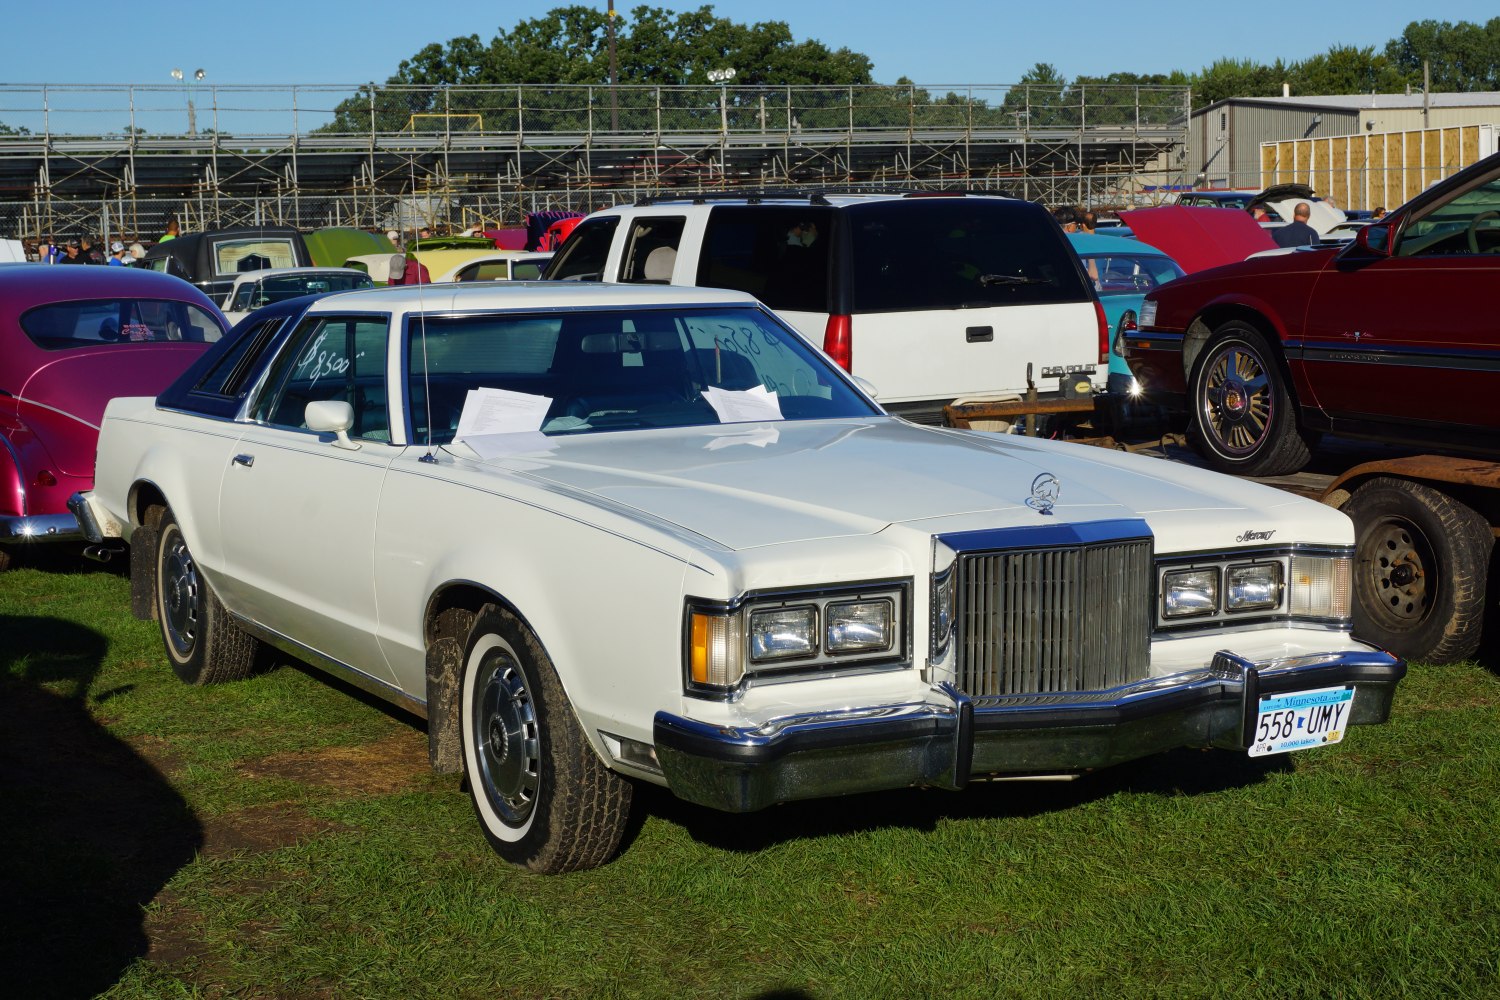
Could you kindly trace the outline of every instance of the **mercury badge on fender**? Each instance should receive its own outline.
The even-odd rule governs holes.
[[[91,536],[129,539],[137,614],[158,619],[169,663],[186,682],[246,677],[263,642],[288,651],[427,717],[433,766],[465,773],[481,826],[501,856],[543,872],[601,865],[618,849],[635,783],[655,783],[694,803],[737,813],[791,800],[914,786],[954,789],[994,776],[1074,774],[1186,745],[1262,755],[1339,742],[1352,726],[1385,722],[1405,663],[1349,636],[1350,521],[1338,512],[1288,494],[1182,465],[1046,441],[919,426],[885,415],[858,384],[747,294],[720,290],[624,285],[486,284],[357,290],[316,299],[294,323],[247,322],[158,399],[115,400],[103,421],[96,490],[72,503]]]

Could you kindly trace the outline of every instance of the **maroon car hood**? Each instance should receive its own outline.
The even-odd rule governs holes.
[[[19,412],[64,474],[87,477],[92,471],[99,427],[108,400],[120,396],[157,396],[211,345],[203,343],[128,344],[61,352],[43,362],[19,389]]]
[[[1178,206],[1174,205],[1121,212],[1120,216],[1140,240],[1166,252],[1188,273],[1243,260],[1252,253],[1275,248],[1276,244],[1268,231],[1260,227],[1249,214],[1235,209]]]

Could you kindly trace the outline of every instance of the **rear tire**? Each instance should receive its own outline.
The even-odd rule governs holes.
[[[1212,468],[1225,473],[1253,476],[1272,476],[1293,473],[1304,467],[1310,458],[1310,444],[1298,427],[1297,410],[1279,363],[1264,335],[1251,323],[1233,319],[1220,325],[1196,360],[1190,381],[1190,441]]]
[[[155,564],[155,596],[157,617],[169,663],[182,682],[199,686],[242,679],[252,672],[260,644],[240,629],[229,615],[198,568],[174,515],[168,509],[162,516],[156,539]]]
[[[1432,663],[1452,662],[1472,657],[1480,642],[1485,608],[1486,580],[1494,539],[1488,522],[1470,508],[1439,491],[1409,480],[1378,476],[1357,489],[1342,509],[1355,521],[1357,545],[1353,574],[1353,634],[1407,659]]]
[[[534,871],[547,874],[590,869],[613,858],[626,827],[633,785],[601,762],[579,724],[550,659],[528,627],[512,611],[488,604],[476,616],[465,647],[459,711],[464,769],[475,809],[486,837],[500,857]]]

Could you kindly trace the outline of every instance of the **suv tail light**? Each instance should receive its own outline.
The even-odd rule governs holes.
[[[1110,332],[1106,315],[1101,302],[1096,297],[1093,303],[1096,314],[1098,338],[1098,365],[1107,365],[1109,360],[1110,340]]]
[[[1122,315],[1116,331],[1112,346],[1113,353],[1117,356],[1124,357],[1125,338],[1129,333],[1138,332],[1137,316],[1134,310],[1126,310]]]
[[[823,351],[839,366],[852,374],[852,324],[850,315],[831,314],[826,323]]]

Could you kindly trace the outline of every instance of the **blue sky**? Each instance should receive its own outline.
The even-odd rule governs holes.
[[[1121,70],[1152,72],[1200,68],[1220,57],[1297,60],[1324,51],[1334,43],[1382,46],[1414,19],[1482,22],[1500,14],[1494,0],[1402,0],[1314,0],[1302,3],[1224,4],[1151,3],[1144,0],[1075,0],[1068,2],[984,0],[727,0],[713,5],[718,14],[742,22],[785,20],[797,39],[813,38],[870,55],[878,82],[891,82],[903,75],[923,84],[1012,83],[1037,61],[1052,63],[1067,77]],[[36,2],[11,0],[5,15],[7,50],[0,64],[0,83],[171,83],[170,69],[205,69],[206,82],[226,84],[353,83],[384,79],[424,44],[474,32],[487,42],[498,30],[562,4],[554,2],[414,2],[410,0],[259,0],[249,3],[220,0],[177,0]],[[693,10],[702,3],[658,0],[653,5],[675,10]],[[622,12],[637,6],[634,0],[616,0]]]

